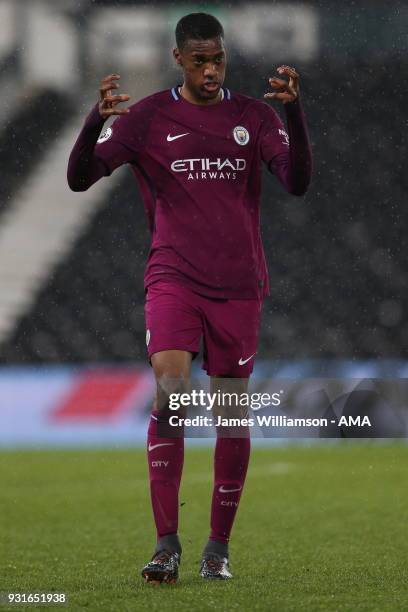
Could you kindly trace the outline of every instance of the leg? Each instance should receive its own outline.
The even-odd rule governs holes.
[[[247,392],[249,377],[252,371],[257,344],[261,310],[261,304],[255,300],[228,300],[212,304],[205,322],[205,368],[211,377],[211,391],[239,395]],[[208,541],[204,551],[201,572],[203,578],[232,578],[228,566],[228,546],[230,535],[245,482],[250,453],[250,435],[248,426],[237,425],[233,426],[218,427],[214,458],[214,482],[211,511],[211,528]],[[231,402],[230,406],[218,406],[214,415],[226,418],[244,419],[248,416],[247,409]]]
[[[151,358],[157,385],[157,392],[154,407],[151,416],[148,430],[147,447],[152,505],[157,532],[157,543],[156,552],[162,549],[175,550],[181,554],[181,547],[177,537],[178,525],[178,510],[179,504],[178,497],[184,457],[184,442],[183,431],[173,432],[174,428],[170,427],[168,419],[171,414],[168,407],[168,395],[172,392],[183,392],[190,377],[190,373],[192,357],[191,353],[184,351],[170,350],[156,353]]]
[[[181,551],[181,547],[177,532],[178,528],[179,489],[184,459],[184,429],[170,426],[169,416],[176,414],[169,410],[169,396],[171,392],[179,393],[188,390],[192,358],[198,352],[201,334],[201,320],[196,311],[191,293],[185,289],[172,283],[159,281],[148,288],[145,310],[147,332],[146,337],[148,356],[154,371],[157,387],[157,391],[148,429],[147,446],[151,499],[157,534],[157,544],[152,560],[142,569],[142,576],[149,582],[173,582],[177,580]]]
[[[211,529],[205,553],[213,552],[228,558],[228,543],[244,485],[250,456],[250,439],[249,428],[244,426],[234,427],[217,427],[217,437],[214,456],[214,482],[211,511]],[[211,389],[214,394],[218,390],[222,393],[246,393],[248,388],[248,379],[227,379],[211,377]],[[216,413],[226,418],[235,418],[242,419],[247,417],[247,411],[233,406],[226,410],[222,407]]]

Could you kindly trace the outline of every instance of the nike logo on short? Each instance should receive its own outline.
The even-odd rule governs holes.
[[[219,487],[219,492],[224,493],[236,492],[241,490],[242,488],[241,486],[237,488],[227,489],[224,488],[224,485],[223,485]]]
[[[181,134],[173,136],[172,137],[169,133],[167,136],[167,140],[168,142],[172,142],[172,141],[187,135],[190,133],[183,133],[185,134]]]
[[[237,363],[242,366],[243,365],[244,365],[251,359],[256,355],[254,354],[252,355],[246,359],[240,358],[239,362]]]
[[[148,450],[149,451],[151,451],[155,449],[156,448],[168,445],[174,445],[174,443],[162,443],[151,445],[153,444],[149,443]]]

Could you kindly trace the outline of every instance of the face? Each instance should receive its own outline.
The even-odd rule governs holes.
[[[184,75],[184,84],[193,97],[203,102],[209,102],[216,99],[218,95],[225,78],[226,62],[226,52],[223,41],[221,37],[205,40],[187,40],[183,49],[174,49],[173,54],[177,63],[182,67]]]

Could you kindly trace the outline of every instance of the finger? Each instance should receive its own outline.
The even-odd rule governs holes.
[[[112,110],[116,108],[118,105],[130,100],[130,96],[125,95],[127,96],[119,97],[118,96],[116,100],[113,96],[111,99],[107,99],[102,102],[101,107],[102,111],[104,112],[108,110]]]
[[[280,74],[288,74],[288,75],[293,77],[294,78],[299,78],[299,75],[296,70],[292,67],[286,65],[282,65],[277,68],[277,72]]]
[[[113,95],[107,96],[104,98],[104,102],[113,103],[113,104],[117,104],[121,102],[129,101],[130,100],[130,96],[126,94],[121,94],[123,95]]]
[[[100,90],[101,95],[103,95],[108,92],[112,90],[112,89],[116,89],[120,87],[120,85],[111,81],[108,82],[103,84],[102,83],[99,92]]]
[[[128,114],[130,113],[130,109],[126,108],[125,109],[121,108],[111,108],[113,109],[108,109],[104,110],[104,115],[105,117],[117,115],[123,115]]]
[[[296,73],[297,75],[296,69],[290,66],[286,65],[280,65],[277,69],[278,72],[287,72]]]
[[[274,78],[271,79],[269,79],[269,80],[271,87],[278,91],[283,92],[287,92],[293,95],[295,94],[295,90],[293,86],[294,85],[293,81],[289,83],[285,80]]]
[[[295,94],[291,94],[286,92],[281,92],[279,93],[268,93],[264,94],[264,98],[273,99],[275,99],[281,101],[285,103],[287,102],[291,102],[295,100],[297,96]]]
[[[287,81],[274,77],[269,79],[269,82],[272,87],[276,89],[277,88],[282,89],[286,88],[287,84]]]
[[[104,77],[103,76],[102,82],[107,81],[118,79],[120,79],[120,75],[115,73],[108,75]]]
[[[102,87],[109,83],[114,83],[114,82],[119,80],[121,76],[117,75],[110,75],[106,77],[104,77],[101,81],[101,87]]]
[[[116,81],[120,79],[120,75],[114,74],[107,76],[103,78],[100,85],[100,89],[105,89],[105,87],[109,84],[111,84],[112,89],[115,82]],[[119,87],[118,83],[116,86]]]
[[[111,102],[110,108],[116,108],[118,104],[120,104],[123,102],[121,101],[113,101],[115,102]]]
[[[286,79],[279,79],[276,77],[271,78],[273,79],[269,79],[269,83],[273,86],[271,87],[280,87],[283,89],[284,89],[289,86],[290,86],[290,78],[289,81],[286,81]]]

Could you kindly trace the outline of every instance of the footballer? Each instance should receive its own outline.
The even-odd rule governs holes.
[[[230,90],[224,86],[227,61],[223,27],[215,17],[205,13],[194,13],[182,17],[176,27],[176,46],[173,51],[174,60],[182,72],[183,82],[144,98],[127,108],[122,107],[131,97],[117,93],[119,74],[104,77],[100,86],[100,99],[89,115],[71,153],[68,168],[68,184],[73,191],[84,191],[123,164],[130,164],[142,194],[152,239],[144,277],[147,356],[152,366],[157,384],[157,393],[150,418],[147,436],[147,449],[152,507],[157,536],[153,557],[142,570],[144,581],[156,583],[171,583],[177,581],[182,549],[178,533],[179,490],[184,458],[184,436],[170,432],[169,419],[173,414],[168,405],[169,381],[178,381],[181,392],[189,379],[192,361],[203,345],[203,368],[211,378],[212,388],[218,388],[222,379],[235,380],[246,389],[256,355],[262,303],[269,290],[267,270],[260,232],[260,200],[262,163],[275,175],[288,193],[301,196],[308,190],[312,171],[312,155],[299,92],[299,75],[294,68],[282,64],[269,82],[271,89],[264,97],[282,103],[288,128],[268,103]],[[231,579],[228,543],[244,485],[250,454],[250,432],[231,437],[218,426],[214,458],[214,478],[209,536],[203,550],[200,573],[203,579]],[[117,115],[115,122],[102,133],[105,121]]]

